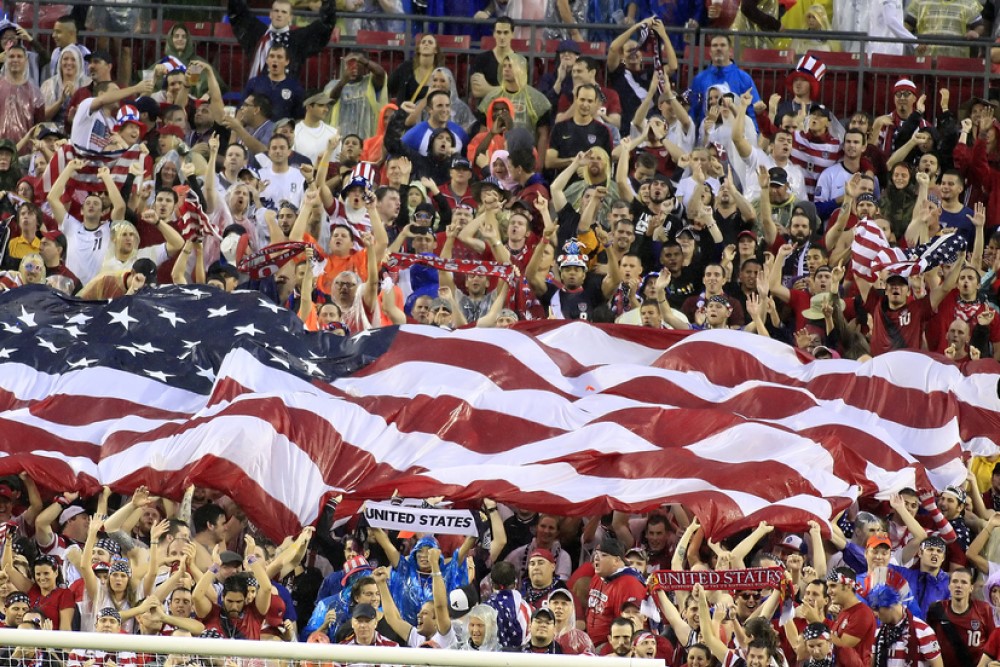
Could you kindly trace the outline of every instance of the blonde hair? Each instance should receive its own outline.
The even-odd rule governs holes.
[[[40,254],[36,252],[30,252],[20,259],[18,271],[24,284],[44,284],[46,276],[44,260]],[[25,268],[25,264],[34,259],[41,266],[42,270],[39,280],[35,283],[30,283]]]

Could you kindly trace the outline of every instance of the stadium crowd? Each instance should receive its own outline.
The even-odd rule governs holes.
[[[2,289],[43,282],[84,299],[113,299],[169,283],[255,290],[299,315],[306,329],[349,336],[374,327],[407,323],[441,327],[509,327],[524,319],[561,318],[675,329],[734,329],[783,340],[814,359],[864,359],[898,349],[922,350],[973,371],[1000,358],[1000,120],[993,99],[956,99],[902,77],[891,85],[893,113],[837,118],[819,97],[823,41],[820,33],[787,76],[787,94],[762,100],[753,79],[734,62],[732,36],[710,38],[710,64],[682,91],[672,84],[679,63],[667,27],[713,20],[721,2],[688,16],[643,17],[644,7],[625,2],[604,63],[581,53],[582,34],[558,2],[540,3],[560,12],[554,68],[538,76],[510,46],[519,29],[502,0],[477,8],[475,18],[490,21],[492,44],[473,60],[465,98],[431,34],[416,38],[413,58],[389,73],[360,50],[342,58],[339,77],[320,90],[306,90],[297,78],[306,60],[323,48],[337,21],[333,0],[316,3],[319,17],[298,27],[291,2],[275,0],[266,26],[239,0],[230,0],[230,22],[253,67],[237,108],[226,107],[220,73],[198,57],[184,25],[170,29],[165,58],[122,87],[109,49],[82,47],[73,15],[56,22],[51,52],[14,24],[0,25],[0,212],[7,216]],[[779,533],[765,524],[716,544],[681,505],[646,514],[564,518],[482,501],[476,538],[397,534],[354,521],[334,529],[332,500],[317,526],[276,544],[262,538],[226,495],[192,487],[178,502],[136,494],[44,497],[27,475],[0,480],[0,515],[5,531],[0,589],[5,627],[484,650],[658,657],[675,666],[1000,666],[1000,579],[989,575],[1000,558],[1000,461],[974,457],[962,488],[902,490],[885,503],[866,498],[837,519],[832,532]],[[992,17],[945,0],[886,1],[880,25],[918,36],[980,38]],[[753,590],[666,590],[654,570],[732,570],[751,566],[782,568],[782,586]],[[4,649],[0,667],[66,660],[69,667],[182,663],[168,656]],[[767,3],[745,2],[739,19],[769,29]],[[873,260],[880,241],[889,269]]]

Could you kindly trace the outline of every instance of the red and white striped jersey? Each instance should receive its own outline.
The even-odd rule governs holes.
[[[842,158],[843,154],[840,141],[827,133],[820,137],[815,137],[803,131],[796,131],[793,135],[793,146],[790,158],[792,162],[800,166],[805,174],[805,184],[807,192],[812,199],[819,175],[827,168],[835,164]]]

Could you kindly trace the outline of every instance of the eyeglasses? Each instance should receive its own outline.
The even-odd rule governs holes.
[[[33,262],[29,262],[24,265],[24,269],[27,271],[36,271],[42,268],[38,263]]]
[[[421,212],[422,213],[417,213],[414,215],[414,219],[417,220],[430,220],[432,216],[429,214]]]
[[[908,97],[913,95],[914,94],[910,91],[897,91],[895,94],[895,98],[903,98]]]
[[[753,600],[760,599],[761,595],[760,593],[746,592],[740,594],[739,597],[745,600]]]

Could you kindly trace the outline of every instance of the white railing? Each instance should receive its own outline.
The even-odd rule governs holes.
[[[665,667],[663,660],[628,658],[465,651],[419,648],[389,648],[320,644],[149,636],[10,629],[5,629],[0,637],[4,647],[28,647],[69,650],[75,649],[230,657],[373,664],[416,665],[447,667],[536,667],[540,664],[553,667]]]

